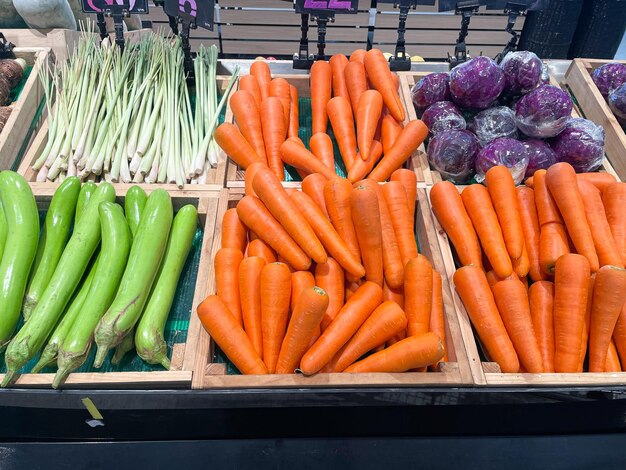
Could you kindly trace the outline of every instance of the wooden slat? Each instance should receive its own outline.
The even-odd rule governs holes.
[[[100,373],[71,373],[62,386],[63,389],[105,389],[109,388],[116,389],[151,389],[188,388],[192,378],[192,371],[157,371],[155,372],[122,372]],[[55,374],[23,374],[9,387],[13,388],[50,388]],[[5,374],[0,374],[1,381]]]

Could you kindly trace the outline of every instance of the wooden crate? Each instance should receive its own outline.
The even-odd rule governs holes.
[[[49,128],[47,117],[42,124],[29,149],[19,165],[18,172],[22,175],[30,182],[36,182],[37,172],[32,169],[32,165],[41,154],[47,145]],[[224,187],[225,176],[227,163],[225,154],[220,149],[219,161],[217,166],[209,170],[206,184],[185,184],[184,191],[217,191]],[[180,189],[174,184],[153,184],[141,183],[140,186],[146,189],[151,188],[161,188],[171,191],[177,191]],[[216,81],[221,92],[225,90],[228,84],[230,76],[218,76]],[[115,186],[128,187],[133,184],[128,184],[116,183]],[[225,118],[228,119],[228,110]],[[60,183],[49,183],[57,185]]]
[[[12,110],[11,114],[3,129],[0,133],[0,169],[10,169],[16,159],[20,157],[19,152],[23,151],[23,147],[29,139],[33,130],[34,120],[44,96],[44,90],[38,75],[40,71],[46,67],[51,58],[51,48],[35,47],[15,47],[14,52],[16,57],[24,59],[28,66],[32,67],[31,71],[17,100],[9,105]]]
[[[286,387],[290,388],[339,387],[358,387],[451,386],[472,383],[472,378],[451,295],[451,290],[445,278],[445,271],[432,217],[425,190],[419,188],[417,192],[416,236],[422,253],[431,260],[435,269],[442,274],[446,325],[446,346],[450,362],[442,364],[438,372],[418,373],[384,373],[350,374],[343,373],[319,374],[309,377],[298,374],[282,375],[227,375],[225,364],[213,363],[212,359],[215,345],[206,331],[202,330],[197,341],[193,388],[263,388]],[[211,263],[221,245],[221,225],[224,212],[237,204],[244,194],[240,189],[226,189],[221,193],[214,237],[211,249]],[[210,293],[215,292],[215,278],[211,276],[208,287]]]
[[[407,162],[405,166],[416,173],[418,183],[426,184],[430,181],[430,177],[428,169],[428,164],[422,145],[412,156]],[[296,87],[298,91],[299,98],[310,98],[309,74],[293,74],[276,74],[272,76],[275,78],[283,78]],[[245,171],[229,158],[226,173],[226,186],[230,188],[242,188],[244,185],[244,179]],[[285,182],[285,187],[300,187],[300,181],[294,182]],[[304,122],[301,114],[300,117],[300,128],[307,128],[311,123]],[[415,118],[411,116],[411,110],[407,109],[407,116],[405,123]],[[229,104],[227,115],[234,123],[234,118]],[[401,94],[401,99],[406,107],[406,101]],[[340,155],[336,153],[335,158],[340,160]],[[329,122],[327,127],[333,128]],[[307,147],[309,142],[304,142]]]
[[[591,77],[592,72],[600,66],[614,61],[591,59],[574,59],[565,75],[565,85],[569,88],[582,112],[583,116],[602,126],[605,131],[605,151],[607,156],[621,180],[626,180],[626,134],[618,122],[605,99],[601,94]],[[621,62],[626,64],[626,60]]]
[[[208,295],[208,285],[211,274],[211,243],[214,232],[220,191],[182,191],[170,192],[175,211],[186,204],[194,204],[198,209],[199,222],[203,228],[203,239],[186,342],[173,345],[170,370],[142,372],[83,372],[70,374],[62,388],[97,389],[108,388],[123,389],[190,388],[191,384],[201,324],[195,312],[198,304]],[[21,374],[10,387],[15,388],[47,388],[51,386],[54,374],[49,373]],[[57,186],[49,183],[30,183],[39,208],[46,210]],[[117,187],[116,191],[118,202],[122,204],[128,187]],[[147,193],[156,188],[146,187]],[[0,374],[0,381],[4,375]]]
[[[475,384],[481,386],[574,386],[615,385],[626,384],[626,372],[616,373],[544,373],[540,374],[524,373],[502,373],[498,364],[494,362],[483,361],[481,357],[485,357],[486,353],[473,329],[468,313],[454,286],[453,276],[457,268],[448,237],[433,213],[433,220],[445,268],[445,277],[449,283],[462,339],[465,345],[470,368]],[[429,202],[431,188],[427,188]]]

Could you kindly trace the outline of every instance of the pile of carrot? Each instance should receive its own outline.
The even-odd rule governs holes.
[[[419,254],[414,235],[414,217],[417,185],[414,172],[403,168],[392,172],[389,182],[383,185],[369,179],[354,183],[342,178],[327,179],[317,172],[304,178],[301,191],[283,188],[277,175],[262,162],[249,166],[244,198],[224,213],[221,228],[221,247],[215,255],[216,292],[201,303],[197,311],[203,326],[239,371],[245,374],[291,374],[298,370],[307,375],[323,372],[385,372],[424,371],[427,365],[436,371],[438,362],[445,361],[445,323],[443,310],[441,277],[424,255]]]
[[[529,186],[516,187],[507,167],[497,166],[487,171],[485,185],[472,185],[461,190],[448,182],[434,184],[430,194],[433,211],[453,244],[461,267],[453,275],[454,284],[485,349],[491,359],[497,362],[503,372],[561,373],[621,371],[626,359],[626,191],[626,184],[605,173],[577,174],[568,163],[558,163],[545,170],[537,170]]]
[[[366,177],[379,182],[387,180],[396,169],[400,168],[428,136],[428,128],[418,119],[405,124],[405,110],[399,95],[398,77],[390,71],[387,61],[380,50],[373,49],[369,51],[356,51],[348,58],[344,55],[333,55],[329,61],[315,61],[310,72],[310,84],[312,135],[307,147],[299,137],[299,98],[297,88],[283,78],[272,78],[268,64],[264,61],[255,61],[250,68],[250,75],[241,77],[238,90],[230,97],[230,106],[237,124],[223,123],[215,132],[216,141],[229,157],[245,170],[254,162],[261,162],[268,166],[280,180],[284,180],[284,163],[295,168],[303,178],[310,174],[319,173],[328,179],[335,177],[335,163],[333,143],[327,132],[329,120],[350,182],[356,182]]]

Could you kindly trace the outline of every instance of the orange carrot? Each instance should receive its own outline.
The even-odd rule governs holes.
[[[366,160],[369,158],[378,122],[381,116],[383,104],[382,96],[377,90],[368,90],[361,95],[358,106],[356,116],[357,138],[360,155],[362,160]]]
[[[392,288],[385,282],[383,286],[383,301],[392,301],[396,303],[402,309],[404,309],[404,286],[397,288]]]
[[[261,95],[262,101],[266,99],[269,95],[269,90],[271,79],[272,81],[269,65],[265,61],[259,60],[255,60],[251,65],[250,70],[250,74],[256,77],[261,91]]]
[[[250,242],[248,246],[247,256],[252,257],[258,257],[264,259],[266,263],[273,263],[277,261],[275,252],[267,243],[260,239],[257,239]]]
[[[354,123],[353,113],[350,106],[350,102],[345,98],[340,96],[331,99],[327,106],[328,116],[332,125],[333,132],[336,140],[343,160],[347,169],[349,170],[357,157],[357,144]]]
[[[513,259],[521,258],[524,245],[524,238],[521,221],[519,205],[515,190],[515,184],[512,176],[508,168],[502,165],[498,165],[488,170],[485,176],[485,181],[489,191],[503,234],[509,256]]]
[[[396,170],[400,167],[423,142],[428,134],[428,129],[421,120],[415,120],[409,122],[404,128],[391,149],[384,156],[368,177],[369,178],[379,182],[385,181]]]
[[[247,227],[258,235],[269,245],[291,265],[297,269],[306,270],[310,268],[311,260],[279,223],[259,199],[251,196],[246,196],[237,204],[237,212],[241,220]]]
[[[431,331],[438,335],[445,347],[446,343],[445,322],[444,318],[443,295],[442,279],[440,274],[435,270],[433,268],[433,280],[432,307],[430,316],[429,329]],[[448,362],[447,351],[442,358],[440,362]]]
[[[511,275],[513,268],[507,249],[500,225],[488,191],[483,185],[477,184],[473,184],[462,191],[461,196],[463,203],[477,233],[483,249],[496,275],[501,278],[505,278]]]
[[[371,171],[381,158],[383,155],[383,148],[379,141],[373,140],[369,158],[364,160],[358,156],[355,160],[349,171],[347,176],[349,181],[354,182],[358,181],[366,177]]]
[[[411,259],[417,257],[417,247],[412,227],[413,227],[412,218],[409,214],[405,189],[402,184],[396,181],[391,181],[383,186],[383,192],[385,201],[389,210],[391,220],[401,255],[403,266]]]
[[[548,223],[559,223],[564,225],[564,221],[554,200],[548,189],[546,182],[546,170],[541,169],[536,171],[534,175],[534,189],[535,203],[538,216],[539,224],[541,226]]]
[[[329,63],[331,67],[332,73],[333,96],[342,96],[349,99],[348,90],[346,85],[346,81],[344,71],[349,62],[346,56],[342,54],[335,54],[330,58]]]
[[[263,352],[262,329],[261,304],[261,293],[260,286],[261,272],[266,263],[263,258],[252,256],[243,259],[239,266],[239,292],[244,329],[251,341],[255,350],[261,359]]]
[[[235,208],[231,208],[226,211],[223,218],[222,225],[221,248],[234,248],[243,253],[245,251],[247,240],[247,230],[240,220]]]
[[[570,253],[567,236],[563,225],[555,222],[545,224],[541,228],[539,250],[539,262],[542,272],[548,275],[553,275],[556,263],[561,256]]]
[[[248,167],[245,172],[244,176],[245,190],[245,194],[247,195],[256,197],[256,193],[254,191],[252,187],[252,182],[254,177],[260,168],[266,168],[268,164],[260,162],[255,162]]]
[[[240,325],[242,325],[242,318],[238,278],[239,266],[243,258],[241,251],[235,248],[222,248],[216,253],[214,265],[216,280],[216,292]]]
[[[453,276],[454,283],[472,323],[477,331],[481,341],[492,359],[499,364],[500,368],[503,372],[519,372],[519,359],[499,313],[491,290],[484,273],[480,267],[470,265],[458,269]]]
[[[524,244],[521,257],[517,259],[511,260],[512,262],[513,270],[520,279],[524,278],[528,275],[530,268],[530,259],[525,245]]]
[[[365,276],[366,280],[371,281],[377,284],[382,288],[383,282],[383,253],[381,220],[377,194],[372,189],[360,186],[354,190],[351,195],[351,209],[352,219],[357,237],[362,260],[365,268]]]
[[[261,107],[262,125],[268,166],[281,181],[284,180],[284,168],[281,153],[281,146],[285,141],[287,133],[287,129],[284,123],[283,109],[283,105],[280,99],[276,97],[268,97],[263,102]]]
[[[328,214],[325,203],[323,193],[323,189],[327,179],[323,175],[316,173],[309,175],[302,180],[302,192],[308,195],[315,203],[325,216],[328,219]]]
[[[217,143],[232,160],[244,169],[253,163],[258,161],[262,161],[253,148],[244,137],[234,124],[230,123],[223,123],[215,130],[214,138]]]
[[[309,256],[317,262],[326,262],[327,256],[324,248],[311,227],[303,215],[299,212],[276,176],[269,170],[258,170],[253,182],[253,187],[258,196],[272,214],[289,234]]]
[[[407,330],[407,335],[412,336],[419,335],[428,332],[430,328],[430,317],[432,312],[433,290],[433,269],[428,259],[424,256],[420,254],[408,262],[405,267],[404,285],[405,301],[404,309],[408,319]]]
[[[297,271],[292,273],[291,280],[291,303],[290,307],[292,312],[294,311],[297,304],[297,301],[302,291],[307,287],[312,287],[316,285],[314,276],[311,272],[307,271]]]
[[[506,329],[518,355],[520,362],[527,372],[534,373],[544,372],[543,360],[533,325],[529,302],[528,293],[520,281],[513,279],[497,282],[492,289],[496,303]]]
[[[626,364],[626,302],[621,311],[613,333],[613,339],[617,348],[621,362]]]
[[[568,254],[560,257],[556,262],[555,277],[555,288],[553,312],[555,341],[555,372],[577,372],[581,348],[581,339],[584,326],[590,276],[590,266],[586,257],[576,254]]]
[[[594,185],[600,192],[603,192],[605,188],[612,184],[616,182],[615,176],[605,172],[593,172],[589,173],[577,173],[578,181],[587,181]]]
[[[356,115],[358,110],[358,105],[361,95],[368,90],[367,76],[366,75],[365,68],[362,62],[355,62],[351,61],[344,69],[344,73],[351,106],[354,115]]]
[[[525,246],[528,256],[530,264],[529,271],[530,276],[533,281],[539,281],[547,278],[541,269],[539,258],[540,230],[535,203],[534,191],[526,187],[518,187],[516,191],[520,210],[520,214],[525,242]]]
[[[534,188],[534,177],[532,176],[528,178],[524,181],[525,186],[532,189]]]
[[[626,207],[626,183],[615,183],[606,187],[603,193],[603,201],[608,222],[623,264],[626,265],[626,213],[623,208]]]
[[[349,58],[350,62],[359,62],[363,63],[365,55],[367,51],[363,49],[359,49],[355,50],[351,53]]]
[[[404,107],[398,93],[398,89],[394,85],[394,81],[391,74],[388,63],[379,49],[371,49],[365,54],[364,64],[369,81],[375,89],[381,93],[385,104],[394,118],[398,121],[404,121],[405,117],[405,112]]]
[[[253,96],[249,91],[239,90],[232,95],[230,101],[230,105],[238,127],[241,133],[248,142],[254,149],[258,157],[263,161],[267,161],[260,113]]]
[[[554,336],[553,314],[554,292],[554,283],[547,281],[539,281],[532,284],[529,289],[529,294],[530,310],[533,326],[541,353],[545,373],[546,372],[554,372],[554,355],[555,351]]]
[[[413,219],[415,214],[417,187],[417,178],[415,172],[407,169],[398,169],[391,174],[390,181],[398,181],[404,186],[406,193],[410,218]]]
[[[609,348],[607,354],[607,360],[605,366],[604,372],[622,372],[622,370],[617,350],[615,344],[612,339],[609,344]]]
[[[244,374],[267,374],[268,370],[254,348],[251,342],[241,326],[230,313],[228,308],[218,296],[210,295],[198,306],[197,313],[204,328],[236,367]]]
[[[440,338],[434,333],[429,332],[422,335],[409,337],[398,342],[386,349],[371,355],[364,359],[353,364],[344,370],[344,372],[353,373],[382,372],[401,372],[430,365],[439,361],[444,356],[444,347]]]
[[[384,110],[381,122],[381,138],[384,151],[384,154],[388,154],[395,144],[402,132],[404,126],[393,118],[386,110]]]
[[[315,281],[316,285],[325,290],[329,298],[329,304],[327,309],[321,322],[322,333],[334,319],[343,306],[345,297],[344,278],[344,272],[340,265],[332,258],[329,258],[327,263],[321,263],[316,265],[315,272]]]
[[[329,300],[327,295],[323,290],[318,287],[306,287],[301,293],[299,297],[289,323],[280,351],[276,367],[276,373],[280,374],[293,373],[300,363],[316,330],[319,326],[322,318],[327,308]]]
[[[265,266],[261,272],[260,288],[261,298],[262,331],[263,347],[263,359],[270,373],[274,373],[280,349],[287,327],[290,306],[291,286],[291,274],[287,266],[282,263],[270,263]]]
[[[591,315],[593,304],[593,295],[595,284],[596,273],[592,273],[588,287],[588,293],[587,302],[585,310],[585,320],[583,326],[583,330],[581,342],[581,351],[579,357],[578,372],[583,372],[584,363],[586,358],[589,341],[589,335],[591,320]]]
[[[380,304],[382,300],[382,288],[376,284],[368,281],[363,284],[346,303],[329,326],[325,329],[321,336],[302,358],[300,368],[305,375],[311,375],[319,371],[350,339],[357,331],[365,321]]]
[[[284,124],[286,130],[288,130],[290,126],[291,91],[289,82],[283,78],[275,78],[270,82],[269,95],[271,97],[276,97],[280,99],[282,104]],[[296,133],[295,137],[297,137]]]
[[[311,138],[309,144],[311,152],[328,168],[332,171],[335,172],[334,154],[334,150],[332,141],[327,133],[315,133]]]
[[[312,123],[312,134],[320,132],[326,133],[327,128],[328,115],[327,112],[327,104],[331,98],[332,84],[332,70],[330,64],[322,60],[318,60],[312,66],[310,70],[310,83],[311,101]]]
[[[251,93],[256,103],[257,109],[260,109],[262,101],[261,89],[257,77],[253,75],[245,75],[239,77],[239,91],[247,91]]]
[[[296,87],[290,84],[290,112],[289,116],[288,137],[298,137],[299,133],[299,102],[298,91]]]
[[[557,205],[566,225],[569,234],[578,253],[586,257],[590,264],[592,273],[599,269],[599,262],[590,228],[586,218],[583,200],[577,182],[576,173],[571,165],[562,162],[552,165],[546,173],[546,184]]]
[[[482,269],[482,257],[479,241],[471,221],[463,204],[461,196],[455,186],[448,181],[436,183],[432,188],[430,195],[433,212],[453,244],[459,258],[463,265],[474,265]]]
[[[345,302],[347,302],[354,294],[362,284],[360,281],[347,281],[345,285]]]
[[[603,372],[606,364],[606,356],[617,320],[626,301],[626,269],[614,266],[604,266],[597,272],[594,286],[592,310],[590,320],[589,351],[589,372]]]
[[[304,147],[293,141],[287,140],[281,145],[280,150],[281,155],[284,162],[298,169],[303,170],[310,174],[315,173],[319,173],[328,179],[332,179],[336,178],[336,174],[326,166]]]

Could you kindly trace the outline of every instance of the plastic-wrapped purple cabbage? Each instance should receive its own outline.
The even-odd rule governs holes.
[[[621,63],[608,63],[594,70],[592,74],[592,79],[598,88],[601,94],[606,98],[614,90],[626,82],[626,65]]]
[[[540,169],[548,169],[549,167],[557,162],[557,156],[553,149],[544,141],[536,139],[530,139],[522,142],[526,150],[529,157],[529,163],[525,175],[526,178],[533,176],[535,172]]]
[[[611,92],[608,98],[609,107],[610,107],[616,117],[618,121],[622,126],[626,128],[626,82]]]
[[[516,185],[520,184],[524,178],[529,161],[529,157],[523,144],[519,141],[511,138],[502,137],[494,140],[481,149],[476,159],[476,181],[480,182],[484,181],[486,172],[491,168],[498,165],[504,165],[510,170]]]
[[[435,170],[439,171],[444,179],[449,180],[457,184],[461,184],[469,182],[472,178],[474,174],[475,160],[477,155],[480,150],[480,145],[475,135],[468,131],[464,130],[445,130],[435,135],[430,141],[428,147],[428,157],[431,165]]]
[[[446,130],[462,130],[466,129],[466,122],[460,111],[456,105],[449,101],[440,101],[433,104],[426,109],[421,117],[423,121],[429,129],[431,134],[434,135]]]
[[[542,138],[554,137],[564,129],[570,117],[573,106],[572,100],[568,94],[556,86],[548,85],[541,85],[520,99],[515,106],[515,117],[518,128],[525,134],[531,137]]]
[[[414,106],[419,114],[423,112],[426,108],[439,101],[450,101],[451,99],[449,84],[450,78],[448,73],[431,73],[418,81],[411,90],[411,95]]]
[[[487,108],[494,103],[504,89],[505,82],[504,73],[500,67],[490,58],[483,56],[479,56],[457,66],[450,73],[450,90],[453,100],[462,107],[477,109],[483,109]]]
[[[529,51],[517,51],[508,53],[503,59],[500,64],[505,76],[505,92],[514,95],[524,94],[530,91],[539,85],[541,81],[543,64],[537,55]]]
[[[552,147],[556,154],[559,162],[566,162],[571,164],[578,173],[590,172],[599,168],[604,156],[604,131],[602,127],[597,125],[591,121],[583,118],[570,119],[566,127],[552,142]]]
[[[492,108],[482,111],[476,115],[474,119],[469,126],[469,130],[475,133],[482,146],[484,146],[495,139],[501,137],[517,138],[518,134],[517,126],[515,120],[515,114],[510,108],[503,106]]]

